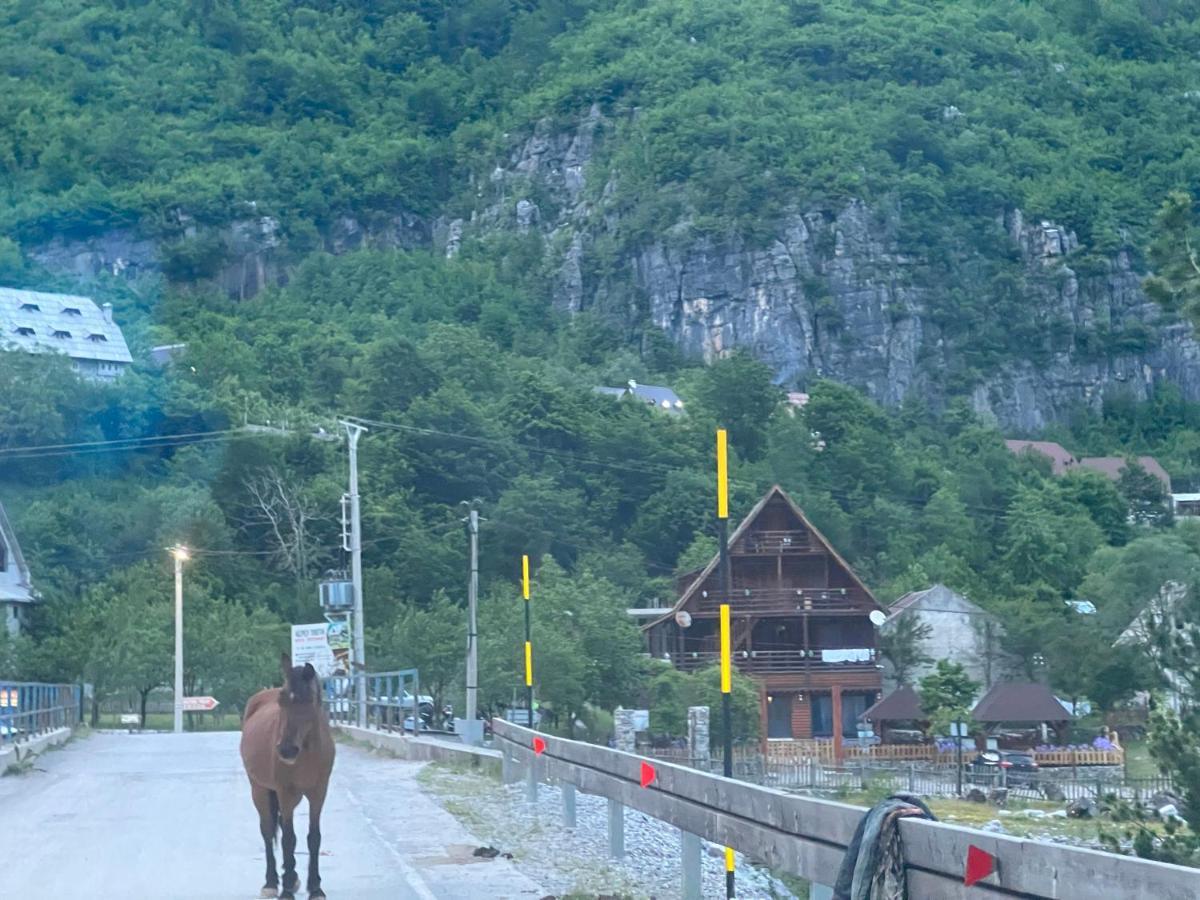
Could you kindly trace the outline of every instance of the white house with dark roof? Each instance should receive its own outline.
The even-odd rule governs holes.
[[[3,626],[11,637],[19,634],[26,620],[28,608],[35,600],[29,572],[15,535],[2,504],[0,504],[0,618]]]
[[[646,385],[630,380],[625,387],[620,388],[606,387],[596,387],[594,392],[622,399],[632,398],[654,408],[673,414],[679,414],[683,412],[684,403],[672,389],[664,386]]]
[[[0,287],[0,349],[33,353],[63,353],[70,357],[74,367],[81,376],[96,380],[116,379],[133,360],[120,327],[113,321],[111,304],[98,305],[89,297],[29,291]]]

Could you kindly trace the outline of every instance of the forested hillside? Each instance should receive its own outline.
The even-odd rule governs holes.
[[[168,657],[165,547],[181,540],[197,551],[187,578],[197,616],[213,626],[189,631],[189,678],[234,704],[274,670],[271,652],[256,670],[249,647],[283,641],[282,622],[312,620],[319,574],[342,564],[337,503],[345,484],[345,446],[313,432],[337,433],[337,415],[361,416],[367,617],[373,663],[418,665],[447,697],[459,686],[466,554],[462,501],[481,500],[484,652],[490,703],[510,696],[517,664],[515,574],[521,552],[540,560],[546,671],[572,672],[541,687],[547,705],[567,717],[670,686],[636,661],[640,640],[623,609],[671,599],[671,579],[713,553],[712,431],[730,428],[738,515],[775,481],[787,488],[884,601],[939,580],[1005,615],[1012,649],[1032,669],[1048,659],[1059,687],[1111,704],[1136,683],[1111,642],[1169,571],[1188,579],[1200,563],[1200,534],[1168,525],[1145,478],[1051,477],[1048,467],[1007,451],[999,424],[1040,428],[1078,454],[1154,453],[1183,487],[1200,475],[1200,370],[1189,325],[1157,312],[1140,293],[1141,260],[1162,198],[1200,178],[1200,28],[1192,2],[710,2],[137,2],[8,4],[0,22],[0,283],[89,293],[112,303],[139,362],[114,386],[81,384],[57,361],[0,353],[0,490],[44,596],[29,640],[6,643],[0,664],[33,678],[76,678],[137,671],[113,693],[153,684]],[[592,393],[630,380],[673,386],[686,402],[680,417]],[[148,347],[171,341],[188,345],[171,367],[150,366]],[[133,644],[156,649],[121,669],[111,655]],[[1093,599],[1101,615],[1083,621],[1063,601]],[[784,386],[811,395],[803,410],[782,403]],[[766,287],[757,274],[793,267]]]

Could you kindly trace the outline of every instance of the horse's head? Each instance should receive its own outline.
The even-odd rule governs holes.
[[[294,764],[315,733],[320,717],[320,683],[315,669],[308,662],[303,666],[292,667],[290,655],[284,652],[281,656],[281,665],[284,683],[279,695],[279,703],[281,710],[279,737],[276,750],[279,759],[286,764]]]

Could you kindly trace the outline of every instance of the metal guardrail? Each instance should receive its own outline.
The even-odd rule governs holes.
[[[0,746],[27,740],[64,727],[73,727],[79,723],[82,697],[80,685],[0,681]]]
[[[420,695],[419,674],[417,668],[385,672],[371,673],[359,676],[333,676],[323,679],[324,702],[329,712],[331,722],[349,725],[359,724],[356,678],[366,678],[366,726],[385,731],[403,731],[407,729],[417,733],[420,728]],[[411,726],[405,723],[410,716],[413,720]]]
[[[503,751],[507,777],[512,778],[516,765],[524,768],[532,791],[539,780],[554,779],[563,785],[564,819],[574,820],[574,789],[609,799],[610,851],[623,855],[623,810],[627,806],[677,827],[684,833],[683,846],[699,851],[697,837],[741,851],[768,866],[822,885],[833,885],[845,851],[865,810],[851,805],[794,795],[655,760],[656,777],[647,788],[641,787],[641,768],[646,759],[637,755],[538,733],[499,719],[493,723],[496,746]],[[909,896],[935,898],[1021,897],[1084,900],[1106,897],[1190,900],[1200,895],[1200,870],[1070,846],[1037,842],[925,820],[905,819],[900,822]],[[998,858],[997,872],[968,889],[963,883],[966,856],[972,845]],[[545,743],[541,755],[532,749],[535,735]],[[688,866],[685,858],[685,895]]]

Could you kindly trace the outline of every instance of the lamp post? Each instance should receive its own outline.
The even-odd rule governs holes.
[[[183,686],[182,593],[182,563],[190,558],[187,548],[181,545],[177,545],[170,550],[174,560],[175,610],[175,635],[173,732],[178,734],[183,732]]]

